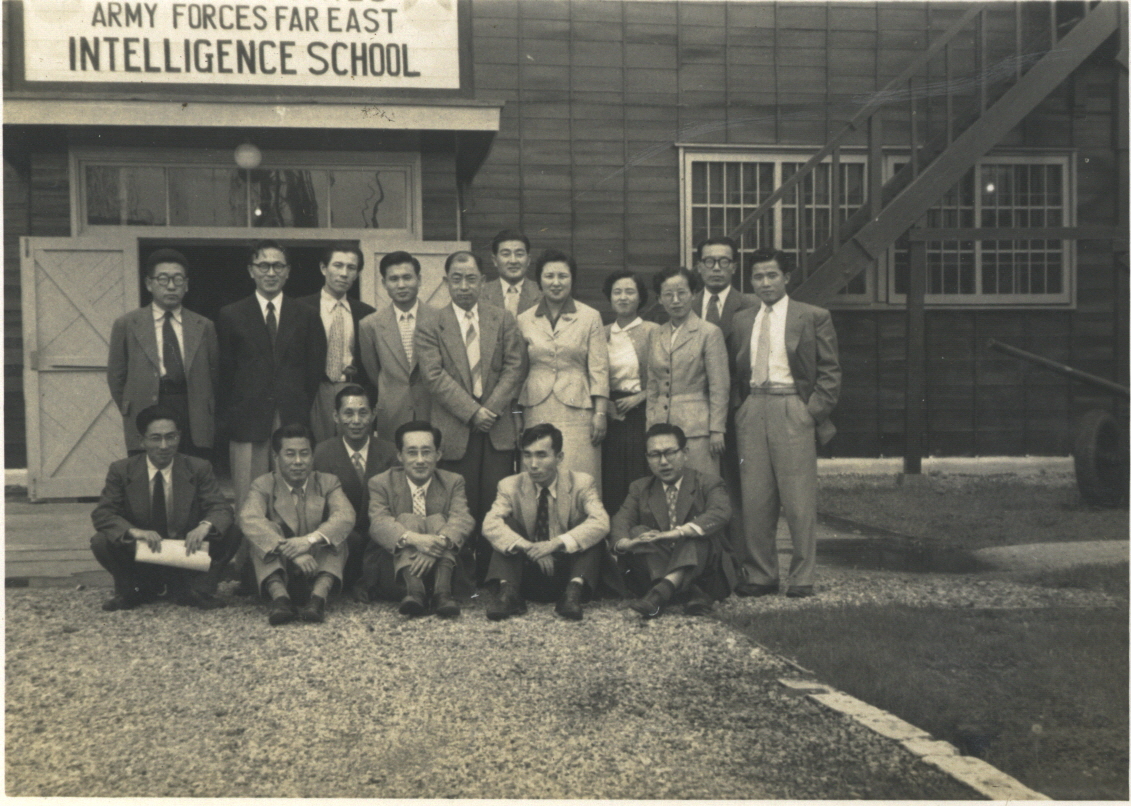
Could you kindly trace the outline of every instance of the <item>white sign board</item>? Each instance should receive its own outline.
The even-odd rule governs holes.
[[[400,89],[460,89],[458,0],[261,0],[257,2],[93,2],[89,0],[34,0],[24,3],[25,80],[34,82],[250,85]]]

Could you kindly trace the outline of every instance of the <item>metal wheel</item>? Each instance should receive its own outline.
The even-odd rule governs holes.
[[[1101,506],[1115,506],[1126,502],[1128,489],[1128,441],[1124,430],[1111,414],[1103,410],[1091,410],[1084,414],[1077,426],[1073,452],[1077,485],[1083,499],[1089,503]]]

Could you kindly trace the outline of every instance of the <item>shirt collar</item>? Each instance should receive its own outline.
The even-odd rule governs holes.
[[[420,302],[418,298],[414,303],[411,309],[407,311],[403,311],[394,304],[393,303],[393,308],[396,320],[400,322],[405,315],[412,315],[414,322],[418,317]]]
[[[468,314],[470,313],[473,319],[477,321],[479,317],[478,314],[478,301],[469,309],[465,309],[453,303],[453,308],[456,312],[458,317],[461,321],[466,322]]]
[[[559,316],[567,314],[575,314],[577,310],[574,299],[571,296],[566,299],[561,308]],[[549,317],[547,301],[544,296],[535,311],[535,316]]]
[[[626,332],[644,323],[641,317],[637,316],[634,320],[624,327],[621,327],[614,321],[611,327],[611,333],[619,333]]]
[[[311,481],[312,474],[308,476],[300,487],[305,493],[309,493],[310,479]],[[294,485],[284,479],[284,482],[293,495],[295,488]]]
[[[330,294],[324,286],[320,293],[320,302],[323,309],[327,311],[332,311],[340,302],[349,311],[349,304],[346,298],[340,300]]]
[[[148,456],[146,456],[146,460],[148,475],[148,479],[152,482],[155,475],[160,471],[166,479],[171,479],[171,474],[175,458],[164,469],[160,470],[152,463]]]
[[[352,461],[353,454],[358,453],[362,455],[363,462],[367,460],[368,450],[371,442],[370,438],[367,438],[365,443],[361,448],[356,450],[349,445],[344,436],[341,439],[347,453],[347,455]]]
[[[284,295],[281,293],[277,294],[273,299],[269,300],[265,297],[257,290],[255,293],[259,305],[265,316],[266,314],[266,307],[269,302],[273,303],[275,312],[277,316],[280,314],[282,302]]]
[[[415,495],[417,489],[422,490],[425,496],[426,496],[433,478],[431,477],[422,485],[417,485],[406,475],[406,481],[409,487],[410,494]]]
[[[155,304],[151,304],[152,311],[155,322],[161,322],[164,318],[166,311]],[[181,320],[183,306],[178,306],[176,309],[171,311],[173,320],[179,324]]]
[[[768,307],[772,307],[773,311],[783,312],[787,310],[789,297],[787,293],[771,306],[767,306],[763,300],[762,303],[760,312],[764,312]]]
[[[674,487],[678,494],[681,487],[683,476],[681,475],[679,479],[674,482],[670,484],[666,482],[662,482],[666,492],[668,488]]]
[[[725,304],[727,298],[733,287],[728,284],[722,291],[714,292],[704,288],[704,304],[708,305],[713,294],[717,293],[718,297],[718,304],[721,309]]]
[[[547,487],[544,487],[536,482],[531,481],[535,489],[535,496],[536,498],[540,497],[542,489],[547,489],[549,492],[550,498],[556,500],[557,496],[556,491],[557,484],[561,471],[559,468],[559,476],[555,477],[554,481]]]

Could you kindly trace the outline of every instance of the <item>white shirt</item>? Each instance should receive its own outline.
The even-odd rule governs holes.
[[[276,320],[278,324],[283,299],[283,295],[281,292],[272,299],[268,299],[260,294],[258,290],[255,293],[255,295],[265,322],[267,318],[267,305],[269,302],[273,303]]]
[[[406,475],[406,480],[412,497],[415,497],[417,490],[421,490],[426,500],[428,490],[432,480],[431,476],[423,485],[417,485]]]
[[[700,314],[701,318],[707,321],[707,312],[711,297],[715,293],[704,287],[702,308]],[[728,297],[733,287],[728,284],[722,291],[718,292],[718,306],[720,317]]]
[[[166,369],[164,364],[163,343],[163,336],[165,316],[166,311],[154,304],[151,305],[156,333],[157,353],[159,360],[159,367],[161,376],[166,376]],[[172,311],[172,326],[177,339],[183,363],[184,357],[184,341],[182,323],[182,307],[178,306],[178,308]]]
[[[768,381],[774,385],[794,385],[794,380],[789,365],[785,342],[785,334],[789,297],[785,295],[771,307],[770,329],[769,372]],[[763,303],[755,319],[751,334],[750,353],[751,369],[754,367],[763,317],[767,314],[767,306]]]
[[[365,443],[361,448],[356,450],[350,446],[345,437],[341,437],[342,441],[348,456],[352,464],[354,453],[359,454],[361,458],[361,463],[363,467],[367,466],[367,458],[371,440],[367,438]]]
[[[619,392],[639,393],[642,389],[640,374],[639,358],[635,347],[627,331],[643,324],[643,320],[639,316],[622,329],[615,321],[611,326],[608,347],[610,389]]]
[[[321,292],[320,299],[320,313],[325,332],[329,336],[333,320],[334,309],[340,305],[345,309],[349,343],[353,343],[354,323],[351,313],[351,309],[348,299],[344,298],[339,300],[328,293],[324,286]]]
[[[461,330],[461,336],[466,346],[469,326],[469,318],[468,314],[470,314],[470,321],[474,322],[476,328],[476,332],[481,338],[481,329],[479,325],[478,306],[476,302],[468,311],[457,305],[452,306],[457,315],[457,320]]]

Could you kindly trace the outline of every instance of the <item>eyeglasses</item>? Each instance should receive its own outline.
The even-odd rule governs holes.
[[[664,292],[660,297],[662,301],[670,302],[679,299],[686,299],[692,296],[691,292],[686,290],[681,290],[679,291],[674,291]]]
[[[144,441],[155,446],[172,445],[176,445],[179,441],[180,436],[179,432],[172,432],[163,434],[145,434]]]
[[[701,259],[701,263],[708,268],[714,268],[716,265],[723,269],[727,269],[736,262],[730,258],[723,257],[723,258],[706,257]]]
[[[185,275],[175,275],[159,274],[152,278],[155,282],[165,287],[174,288],[179,288],[185,286],[187,279]]]
[[[650,451],[646,453],[646,456],[649,460],[656,461],[663,459],[670,461],[681,453],[682,449],[677,448],[675,449],[669,449],[665,451]]]
[[[267,274],[271,273],[280,274],[288,268],[288,264],[280,262],[271,263],[263,262],[251,264],[253,268],[262,273]]]

